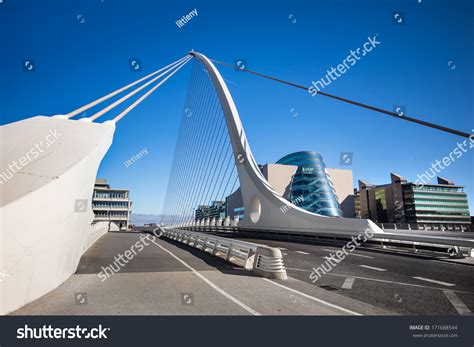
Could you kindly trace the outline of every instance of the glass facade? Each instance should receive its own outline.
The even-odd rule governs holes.
[[[404,202],[407,222],[412,223],[470,223],[470,216],[466,192],[464,193],[462,187],[456,186],[429,185],[419,186],[412,184],[407,184],[403,186]]]
[[[211,205],[199,205],[197,209],[195,211],[195,219],[196,221],[209,218],[210,219],[215,218],[216,220],[225,218],[226,210],[226,205],[225,201],[212,201]]]
[[[234,218],[239,218],[237,219],[242,220],[244,217],[245,211],[245,207],[237,207],[239,208],[234,208]]]
[[[386,197],[385,188],[376,188],[375,193],[376,206],[378,219],[379,222],[386,222],[388,221],[387,208],[387,201]]]
[[[360,198],[360,194],[357,190],[357,192],[354,192],[354,196],[355,214],[355,218],[361,218],[361,207]]]
[[[315,152],[304,151],[290,154],[282,158],[275,163],[279,164],[299,166],[292,180],[289,195],[287,199],[294,202],[297,206],[311,212],[327,216],[342,217],[343,214],[341,209],[332,183],[326,171],[326,168],[321,155]]]

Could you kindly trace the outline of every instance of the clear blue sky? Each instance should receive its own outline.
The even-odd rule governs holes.
[[[215,59],[232,63],[237,59],[245,58],[249,68],[309,86],[312,81],[323,77],[327,69],[340,63],[349,53],[377,34],[380,45],[329,86],[324,91],[392,110],[394,105],[405,105],[407,114],[470,133],[474,126],[473,105],[474,101],[474,1],[401,0],[387,1],[248,1],[210,2],[196,1],[94,0],[42,1],[4,0],[0,5],[0,34],[2,45],[0,60],[0,125],[37,115],[50,115],[66,113],[165,65],[193,49]],[[328,99],[219,66],[234,97],[256,159],[259,163],[272,162],[293,151],[312,150],[320,152],[329,167],[352,168],[355,183],[360,177],[374,183],[388,183],[390,172],[397,172],[412,180],[429,168],[432,162],[449,154],[462,138]],[[114,187],[131,188],[134,213],[157,213],[161,212],[191,65],[190,64],[118,124],[113,144],[99,169],[99,177],[106,177]],[[474,212],[474,151],[470,150],[441,174],[465,186]],[[122,163],[146,146],[149,154],[127,169]],[[180,29],[174,22],[196,8],[199,14]],[[340,152],[354,152],[352,166],[339,166]],[[139,58],[143,71],[129,71],[129,59]],[[34,72],[23,72],[22,63],[30,58],[36,67]],[[403,13],[405,24],[395,25],[392,18],[395,11]]]

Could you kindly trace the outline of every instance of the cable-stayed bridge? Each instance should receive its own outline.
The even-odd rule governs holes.
[[[237,240],[232,241],[210,234],[223,231],[284,235],[291,240],[304,239],[346,241],[365,233],[373,241],[383,245],[391,242],[430,247],[450,247],[454,253],[471,255],[473,240],[456,234],[435,234],[424,232],[394,232],[383,230],[369,220],[325,216],[306,211],[284,198],[265,179],[253,155],[235,104],[223,78],[212,61],[199,52],[191,52],[184,57],[140,79],[66,114],[49,117],[38,116],[0,127],[2,152],[1,165],[3,182],[0,187],[2,226],[2,250],[0,267],[9,275],[1,284],[1,313],[8,313],[46,294],[68,279],[77,269],[82,255],[111,227],[106,223],[93,223],[93,214],[89,205],[99,164],[112,144],[116,124],[188,63],[194,62],[184,108],[163,213],[173,217],[174,221],[161,230],[162,235],[229,261],[235,260],[241,266],[265,277],[283,279],[287,277],[280,248]],[[213,202],[224,202],[226,197],[237,192],[240,196],[245,213],[243,219],[217,218],[197,218],[195,211],[201,206],[208,206]],[[122,93],[126,94],[88,117],[77,120],[72,119],[87,110],[100,107],[110,99]],[[406,117],[410,121],[465,137],[466,133]],[[135,100],[110,120],[99,123],[97,119],[130,101]],[[258,313],[222,289],[222,284],[219,291],[248,313]],[[384,113],[389,112],[328,94],[327,96]],[[301,88],[297,85],[271,77],[262,75],[267,78]],[[162,251],[171,252],[155,241]],[[377,312],[365,307],[363,312]],[[186,263],[185,268],[197,271]]]

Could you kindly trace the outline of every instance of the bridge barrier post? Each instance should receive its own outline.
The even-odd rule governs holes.
[[[227,260],[225,261],[229,261],[231,260],[232,252],[232,244],[231,242],[228,246],[228,247],[225,258]]]
[[[281,250],[277,248],[258,247],[256,251],[256,258],[254,262],[253,271],[262,276],[267,278],[280,279],[287,279],[286,269],[285,269],[281,252]]]
[[[215,240],[214,245],[212,251],[212,255],[215,256],[218,251],[218,240]]]
[[[203,251],[222,258],[243,267],[247,270],[252,271],[263,277],[277,279],[287,279],[286,271],[280,249],[256,244],[248,242],[189,231],[172,229],[163,229],[161,236],[176,240]]]
[[[246,261],[244,265],[244,268],[248,270],[253,270],[254,264],[255,264],[255,260],[256,252],[251,249],[249,249],[248,252],[248,256]]]

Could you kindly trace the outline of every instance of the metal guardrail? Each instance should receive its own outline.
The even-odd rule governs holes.
[[[381,229],[386,230],[404,231],[408,230],[413,231],[420,231],[422,232],[427,231],[456,232],[470,232],[471,230],[470,225],[462,224],[454,225],[456,224],[441,224],[419,223],[376,223]]]
[[[460,233],[460,237],[454,237],[451,235],[441,236],[437,232],[430,236],[430,232],[425,231],[417,233],[416,231],[408,232],[386,232],[375,235],[363,244],[365,246],[377,246],[397,248],[401,248],[405,250],[419,250],[435,252],[447,254],[451,256],[459,256],[474,257],[474,233],[471,240],[466,237],[468,233]],[[293,240],[300,240],[337,243],[346,242],[356,235],[342,232],[338,233],[328,233],[330,232],[319,233],[307,231],[302,232],[287,230],[289,231],[277,230],[253,229],[234,226],[183,226],[184,229],[202,232],[234,232],[265,235]]]
[[[280,249],[232,239],[186,230],[162,228],[160,235],[183,243],[224,259],[267,278],[280,279],[287,279],[286,271]]]

